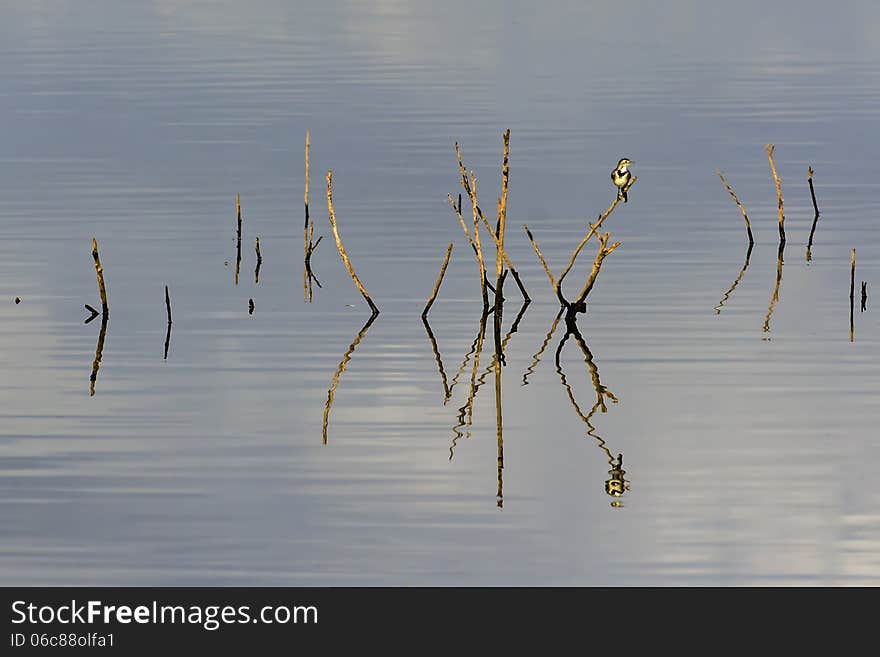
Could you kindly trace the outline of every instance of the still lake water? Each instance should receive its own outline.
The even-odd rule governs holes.
[[[697,2],[604,4],[411,2],[57,2],[0,5],[0,222],[0,483],[0,580],[3,584],[508,585],[847,585],[880,584],[879,315],[871,299],[880,289],[880,159],[880,7],[866,1],[845,6],[750,2],[716,8]],[[503,470],[498,469],[491,321],[475,380],[482,383],[463,425],[458,418],[470,392],[481,307],[474,260],[445,196],[459,191],[453,143],[459,141],[486,208],[500,191],[501,132],[511,129],[507,248],[533,299],[506,344],[503,383]],[[530,372],[559,307],[521,227],[527,222],[557,275],[587,226],[614,198],[608,172],[621,156],[630,156],[640,179],[604,225],[623,245],[606,260],[579,327],[596,372],[571,336],[558,354],[570,396],[554,361],[566,327],[560,325]],[[330,168],[341,235],[358,274],[382,311],[345,361],[323,431],[328,388],[370,313],[339,261],[328,222],[324,178]],[[323,241],[311,260],[321,285],[307,304],[302,292],[303,150],[306,130],[311,132],[311,212]],[[111,308],[93,397],[89,385],[102,321],[85,323],[84,304],[100,306],[89,244],[98,238]],[[788,239],[777,300],[767,321],[777,277],[776,195],[764,146],[771,141],[782,183]],[[741,272],[747,245],[742,218],[714,172],[720,168],[748,210],[757,242],[741,280],[718,311],[716,306]],[[420,314],[450,240],[456,246],[429,324],[443,367],[443,377]],[[629,490],[617,500],[605,494],[610,456],[623,455]],[[235,194],[241,194],[243,218],[241,279],[235,282]],[[806,178],[811,165],[820,213],[809,263],[804,252],[814,214]],[[595,401],[594,373],[618,401],[583,421]],[[857,248],[855,331],[850,341],[850,249]],[[567,283],[580,288],[596,250],[590,243]],[[507,281],[504,332],[520,310],[516,286]],[[166,360],[164,286],[169,285],[174,322]],[[263,251],[259,282],[254,282],[256,236]],[[868,281],[867,310],[859,311],[859,282]]]

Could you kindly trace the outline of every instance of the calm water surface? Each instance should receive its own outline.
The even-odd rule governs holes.
[[[723,584],[880,584],[879,316],[871,298],[880,288],[880,166],[873,137],[880,133],[880,7],[864,1],[842,8],[749,2],[718,9],[691,2],[582,6],[578,3],[328,2],[58,2],[0,6],[0,216],[4,239],[0,241],[0,580],[7,585]],[[503,443],[497,436],[491,317],[475,369],[481,309],[474,259],[445,197],[459,192],[453,143],[459,141],[486,208],[500,192],[501,132],[512,129],[507,248],[533,299],[506,342],[502,379]],[[575,337],[561,323],[548,340],[558,304],[521,228],[527,222],[557,274],[594,218],[614,199],[608,171],[626,154],[640,180],[604,225],[623,245],[607,258]],[[311,133],[311,209],[322,243],[311,260],[321,285],[305,303],[302,288],[303,150],[306,130]],[[339,261],[328,222],[323,177],[332,168],[336,217],[353,264],[382,312],[363,333],[369,312]],[[84,304],[100,306],[89,244],[99,239],[110,304],[93,396],[89,391],[102,320],[85,323]],[[788,238],[778,287],[776,196],[764,145],[772,141],[782,185]],[[748,210],[757,242],[741,277],[747,246],[742,218],[715,174],[720,168]],[[856,285],[868,281],[868,308],[849,321],[850,249],[857,248]],[[419,317],[450,240],[456,244],[427,329]],[[619,453],[630,490],[615,500],[604,489]],[[813,218],[807,168],[812,165],[820,214],[809,263],[804,252]],[[235,194],[243,207],[242,270],[235,284]],[[508,280],[502,334],[509,331],[521,308],[518,291]],[[580,288],[596,250],[591,242],[567,283]],[[174,323],[166,360],[164,286],[170,287]],[[594,414],[597,384],[610,393]],[[256,283],[255,237],[264,258]]]

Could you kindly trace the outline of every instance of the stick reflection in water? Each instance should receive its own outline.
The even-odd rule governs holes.
[[[350,361],[354,351],[378,316],[378,313],[372,313],[369,318],[360,330],[344,355],[335,372],[333,378],[331,385],[328,391],[328,395],[324,410],[322,432],[322,442],[325,446],[328,442],[328,425],[330,412],[333,402],[336,389],[339,383],[340,377],[345,370],[346,364]]]
[[[621,453],[615,458],[602,437],[597,434],[592,419],[597,411],[604,413],[608,411],[607,400],[617,405],[619,399],[601,383],[598,370],[591,352],[573,319],[566,318],[566,331],[557,348],[555,356],[556,369],[570,402],[578,416],[588,426],[587,435],[596,440],[600,449],[604,452],[610,466],[609,479],[605,481],[605,492],[615,499],[611,505],[617,507],[622,506],[619,499],[630,487],[623,468],[623,457]],[[573,337],[580,349],[589,370],[593,386],[596,393],[596,401],[588,413],[584,414],[577,402],[570,384],[568,383],[561,364],[561,355],[564,346],[569,337]]]
[[[96,348],[95,358],[93,362],[92,371],[90,377],[90,396],[94,396],[95,392],[97,377],[103,353],[104,344],[108,325],[109,314],[103,314],[99,335]]]

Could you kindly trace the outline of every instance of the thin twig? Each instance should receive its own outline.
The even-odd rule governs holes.
[[[470,172],[470,185],[468,188],[470,192],[472,204],[473,229],[474,243],[476,247],[477,258],[478,262],[481,282],[481,292],[484,308],[488,308],[488,302],[486,272],[483,259],[479,230],[477,200],[476,202],[477,182],[474,172]]]
[[[332,171],[328,171],[326,178],[327,190],[327,199],[329,215],[329,219],[334,235],[338,250],[349,274],[357,288],[365,299],[374,314],[378,314],[379,310],[373,302],[354,270],[346,253],[339,235],[332,200]]]
[[[773,153],[775,149],[775,145],[768,143],[765,148],[767,152],[773,178],[775,183],[778,201],[778,223],[780,242],[779,247],[780,251],[783,249],[786,241],[784,226],[784,205],[781,187],[781,183],[776,168],[773,157]]]
[[[92,255],[96,272],[98,288],[102,306],[102,312],[105,316],[109,315],[109,311],[105,284],[102,265],[99,256],[97,239],[93,238],[92,245]]]
[[[715,171],[726,188],[729,194],[734,201],[741,212],[744,219],[749,240],[750,248],[754,243],[754,241],[748,216],[745,209],[739,200],[737,196],[731,187],[724,178],[720,170]]]
[[[446,251],[445,258],[443,262],[432,292],[422,313],[422,318],[426,317],[438,293],[448,265],[453,247],[453,242],[450,242]]]
[[[496,245],[496,279],[498,282],[495,287],[499,289],[504,265],[504,244],[507,207],[507,202],[509,182],[509,145],[510,131],[508,128],[503,135],[502,189],[501,197],[498,203],[497,222],[497,227],[495,239]]]
[[[605,212],[600,215],[595,224],[590,224],[590,229],[574,250],[567,265],[556,282],[555,288],[559,301],[566,307],[570,305],[564,298],[562,294],[561,287],[565,277],[571,269],[580,251],[588,241],[598,230],[604,221],[613,211],[621,199],[636,181],[638,177],[633,175],[614,200]]]
[[[474,172],[470,171],[470,180],[464,166],[458,141],[454,143],[460,175],[460,182],[472,203],[473,229],[474,233],[471,239],[469,232],[465,231],[471,241],[478,264],[480,278],[481,294],[484,308],[488,308],[487,282],[477,218],[482,215],[477,202],[477,195],[476,178]],[[459,200],[458,211],[459,217],[464,225],[461,215],[461,204]]]
[[[523,227],[539,260],[543,267],[554,290],[556,289],[556,283],[555,279],[532,234],[528,226],[524,225]]]
[[[609,246],[610,233],[607,232],[599,238],[599,248],[589,276],[583,288],[577,298],[569,307],[569,315],[579,312],[585,312],[585,300],[591,291],[597,278],[604,259],[620,246],[621,242],[616,242]]]

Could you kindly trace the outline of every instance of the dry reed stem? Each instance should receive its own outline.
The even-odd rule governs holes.
[[[106,290],[103,272],[103,268],[99,258],[98,245],[96,238],[93,237],[92,244],[92,255],[96,272],[97,281],[102,307],[102,312],[106,317],[109,313]]]
[[[454,143],[460,175],[460,182],[472,203],[473,227],[474,232],[472,241],[479,268],[481,279],[481,294],[483,301],[484,308],[488,307],[487,283],[477,219],[482,214],[478,206],[477,199],[476,177],[473,171],[470,172],[470,181],[464,166],[458,141]],[[461,206],[459,203],[459,217]]]
[[[585,236],[574,250],[567,265],[559,277],[555,286],[558,298],[563,305],[569,305],[564,299],[561,290],[562,283],[573,266],[580,251],[601,225],[614,210],[622,197],[631,187],[636,181],[638,177],[634,175],[622,189],[620,194],[617,195],[607,210],[600,215],[595,224],[590,224],[590,230]]]
[[[501,199],[498,202],[498,220],[496,233],[494,241],[496,242],[496,279],[500,282],[504,263],[504,243],[509,181],[509,145],[510,131],[508,128],[503,135],[502,187]]]
[[[745,209],[739,200],[737,196],[731,187],[724,178],[720,170],[716,170],[717,174],[726,188],[729,194],[734,201],[741,212],[744,219],[750,246],[754,244],[753,236],[750,225],[750,222]]]
[[[518,286],[525,301],[532,301],[522,283],[517,270],[513,265],[506,251],[502,244],[501,249],[501,254],[504,262],[510,270],[510,272]],[[495,244],[497,250],[499,247],[499,241],[496,234],[483,214],[478,205],[477,212],[479,217],[490,236]]]
[[[378,314],[379,310],[373,302],[354,270],[346,253],[339,235],[332,200],[332,171],[328,171],[326,178],[327,190],[327,199],[329,215],[329,220],[331,225],[338,250],[347,270],[355,285],[366,301],[374,314]]]
[[[481,292],[484,308],[488,306],[488,302],[486,274],[483,258],[480,238],[479,234],[478,211],[476,198],[477,182],[474,172],[470,172],[470,185],[468,188],[472,203],[472,211],[474,240],[481,281]]]
[[[305,227],[308,228],[309,224],[309,183],[310,179],[309,164],[310,138],[310,134],[307,130],[306,135],[304,162],[304,196],[305,218]],[[308,248],[309,241],[307,239],[305,247]]]
[[[455,149],[460,175],[460,182],[472,203],[476,208],[477,215],[483,224],[498,249],[499,245],[497,230],[493,230],[481,210],[477,202],[475,190],[470,184],[462,158],[459,144],[455,141]],[[509,159],[509,129],[505,134],[505,155],[502,168],[502,198],[499,198],[498,205],[499,220],[503,211],[506,220],[506,207],[507,181],[509,177],[509,167],[507,163]],[[457,214],[461,226],[472,247],[478,260],[482,257],[482,253],[477,251],[477,247],[468,230],[461,214],[461,197],[459,193],[458,207],[453,200],[452,196],[448,194],[448,198],[453,209]],[[504,262],[511,271],[513,277],[519,288],[524,300],[531,300],[525,288],[517,271],[502,244],[501,245],[501,256]]]
[[[435,282],[433,290],[422,313],[422,318],[426,317],[431,307],[435,300],[438,293],[448,265],[453,247],[453,242],[450,242],[446,251],[445,258],[442,264],[438,277]]]
[[[781,187],[781,182],[778,176],[773,156],[775,145],[768,143],[765,148],[767,153],[776,189],[778,201],[778,224],[780,240],[780,250],[784,247],[786,240],[784,226],[784,205]]]
[[[476,256],[476,245],[464,220],[461,211],[461,195],[459,194],[457,205],[451,194],[447,194],[447,197],[454,212],[455,212],[461,227]]]
[[[523,227],[539,260],[543,267],[554,290],[556,289],[556,281],[533,236],[528,226],[524,225]]]
[[[867,282],[862,280],[861,285],[861,295],[860,312],[864,312],[866,310],[867,294]]]
[[[814,216],[808,241],[806,252],[806,260],[811,262],[811,250],[814,234],[818,219],[820,215],[816,200],[813,182],[813,171],[810,165],[808,167],[808,183],[811,195],[812,202],[814,209]]]
[[[599,248],[589,276],[584,286],[579,295],[571,305],[571,309],[575,312],[585,312],[585,299],[591,291],[597,278],[604,259],[620,246],[621,242],[616,242],[609,246],[610,233],[607,232],[599,238]]]

